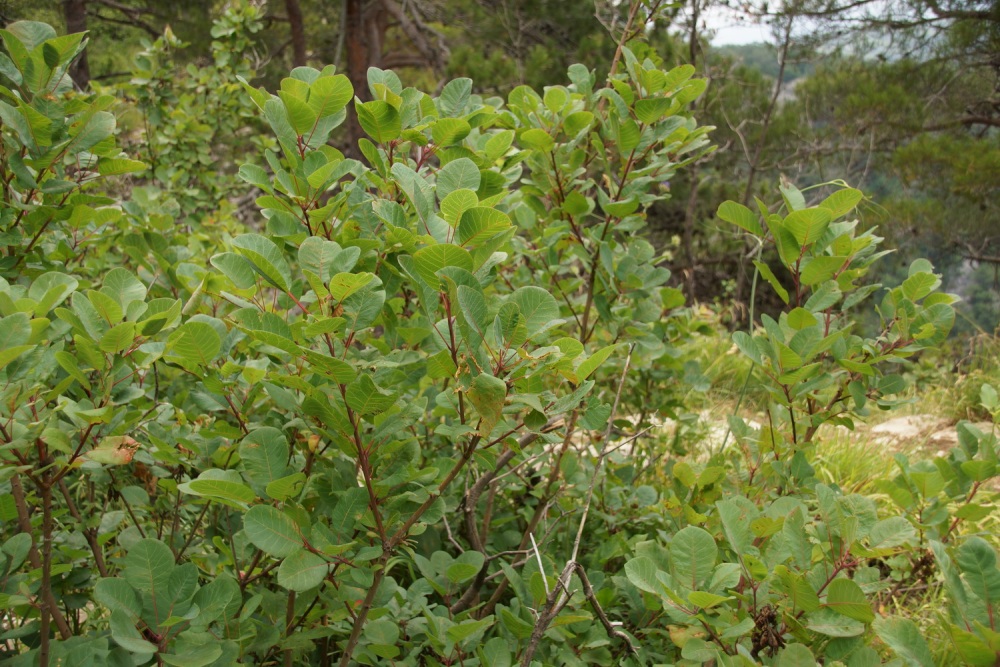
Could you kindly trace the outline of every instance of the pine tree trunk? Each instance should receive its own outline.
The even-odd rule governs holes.
[[[363,101],[370,100],[367,82],[367,69],[369,65],[368,46],[365,38],[367,34],[364,24],[364,8],[365,0],[344,0],[346,7],[346,21],[342,28],[345,32],[347,74],[354,88],[355,95]],[[347,122],[348,142],[345,152],[349,157],[360,158],[360,153],[357,142],[363,135],[352,105],[349,106]]]
[[[67,34],[73,34],[87,31],[86,0],[63,0],[63,10]],[[85,50],[76,60],[70,68],[69,73],[75,84],[81,89],[88,88],[90,80],[90,72],[86,52]]]
[[[293,66],[298,67],[305,66],[307,59],[307,50],[303,16],[299,2],[299,0],[285,0],[286,13],[288,17],[291,35],[291,41],[293,52]]]

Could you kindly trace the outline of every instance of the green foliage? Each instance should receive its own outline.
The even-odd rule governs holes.
[[[85,193],[88,185],[107,177],[142,170],[143,163],[125,158],[115,140],[116,117],[108,111],[115,99],[105,95],[85,97],[70,94],[71,85],[66,73],[70,63],[86,46],[83,34],[60,37],[46,24],[18,21],[0,32],[7,54],[0,57],[0,65],[9,87],[0,86],[0,117],[4,130],[0,165],[4,180],[4,206],[0,214],[0,233],[7,252],[0,264],[0,275],[9,278],[28,268],[39,272],[79,257],[96,237],[121,219],[121,211],[111,206],[113,199]],[[52,298],[60,301],[68,295],[54,293]]]
[[[895,406],[905,386],[898,364],[944,339],[954,315],[928,262],[915,262],[903,283],[881,294],[878,333],[863,337],[850,318],[880,288],[863,284],[881,240],[844,219],[862,200],[858,190],[841,189],[813,208],[789,185],[778,213],[726,204],[719,216],[777,246],[778,264],[756,267],[789,304],[785,313],[733,338],[766,389],[766,426],[732,418],[734,445],[705,455],[664,460],[667,451],[699,448],[682,428],[670,445],[643,434],[662,416],[690,423],[688,395],[709,382],[685,349],[712,327],[689,309],[643,231],[650,207],[669,196],[662,184],[711,149],[688,108],[706,89],[691,67],[668,68],[642,44],[624,45],[606,84],[583,65],[570,66],[566,85],[513,88],[506,99],[476,95],[470,79],[455,78],[435,96],[405,86],[392,71],[368,70],[369,102],[334,67],[294,69],[274,93],[250,85],[251,69],[237,57],[258,25],[255,9],[232,7],[215,27],[215,63],[174,76],[169,32],[139,58],[130,107],[68,90],[65,69],[83,46],[83,36],[59,38],[43,24],[12,24],[4,32],[2,120],[5,248],[0,277],[0,566],[7,663],[26,664],[387,664],[812,664],[817,659],[872,665],[891,650],[910,661],[927,657],[907,620],[877,618],[872,596],[940,569],[953,607],[946,625],[960,655],[976,663],[995,651],[996,557],[991,545],[962,531],[990,509],[984,486],[996,476],[996,438],[962,424],[960,447],[932,465],[899,458],[899,475],[882,488],[899,510],[816,480],[812,449],[819,430]],[[117,148],[115,110],[131,118],[142,115],[150,168]],[[329,143],[351,112],[359,117],[363,161],[348,158]],[[252,192],[262,218],[238,226],[225,199]],[[252,107],[274,138],[236,139]],[[984,388],[982,402],[996,416],[996,393]]]
[[[252,4],[237,4],[228,8],[213,25],[210,64],[180,66],[178,57],[187,46],[169,28],[153,43],[143,42],[144,49],[135,56],[131,80],[120,91],[134,104],[135,112],[126,115],[127,120],[141,136],[134,149],[148,165],[148,171],[142,175],[156,197],[170,204],[179,218],[188,223],[197,223],[219,215],[219,203],[239,194],[236,172],[241,162],[260,152],[266,142],[261,139],[250,102],[239,81],[253,78],[255,74],[250,57],[254,47],[254,35],[262,29],[260,9]]]
[[[872,561],[897,559],[926,539],[930,515],[918,511],[935,505],[920,499],[917,507],[901,505],[902,514],[882,518],[873,499],[817,482],[811,460],[816,434],[824,424],[852,425],[873,404],[886,410],[897,402],[890,397],[906,389],[902,378],[883,370],[945,336],[953,320],[948,298],[931,293],[939,282],[926,263],[913,265],[908,281],[886,293],[879,307],[883,329],[874,337],[859,337],[848,312],[879,288],[858,285],[879,254],[877,236],[857,231],[857,222],[839,221],[862,200],[858,190],[840,189],[815,207],[805,207],[801,192],[789,185],[782,189],[784,217],[761,204],[759,215],[731,201],[720,207],[719,217],[763,238],[765,226],[778,249],[780,271],[758,262],[758,270],[790,306],[777,320],[764,315],[759,333],[734,333],[734,343],[752,363],[770,397],[765,409],[766,426],[754,426],[735,416],[729,421],[736,444],[699,466],[680,461],[673,466],[678,521],[684,527],[675,533],[666,549],[649,542],[624,566],[627,580],[642,592],[646,608],[664,614],[677,629],[671,634],[683,658],[695,662],[717,661],[723,664],[782,664],[793,659],[812,663],[820,656],[854,665],[880,661],[870,642],[875,614],[871,598],[890,587]],[[951,536],[975,493],[960,481],[961,464],[979,453],[988,460],[996,459],[996,440],[952,452],[954,488],[940,506],[947,508],[958,499],[966,508],[954,516],[944,509],[937,539]],[[876,626],[879,636],[896,650],[909,646],[900,633],[908,626],[886,622]],[[996,473],[987,463],[966,465],[985,479]],[[926,576],[919,559],[905,576]],[[944,490],[942,483],[926,489],[933,496]],[[790,279],[794,289],[786,291],[781,282]]]

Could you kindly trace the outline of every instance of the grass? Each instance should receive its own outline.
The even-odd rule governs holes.
[[[838,486],[843,492],[863,494],[875,500],[881,516],[897,515],[899,510],[880,488],[880,482],[894,479],[900,473],[893,458],[895,453],[905,453],[912,461],[933,460],[941,449],[949,449],[950,445],[929,447],[927,432],[911,439],[899,439],[888,443],[870,432],[872,427],[889,419],[906,415],[928,415],[952,424],[963,419],[980,422],[989,421],[991,417],[981,404],[980,390],[987,382],[1000,390],[1000,336],[981,335],[964,341],[956,341],[899,369],[910,380],[909,403],[885,412],[875,409],[854,431],[830,426],[821,428],[813,444],[812,463],[818,479],[825,484]],[[699,339],[692,350],[712,386],[707,393],[688,397],[702,402],[695,408],[712,415],[705,425],[709,429],[714,421],[723,422],[740,405],[738,413],[750,419],[766,408],[769,398],[762,385],[754,378],[746,382],[752,369],[750,361],[735,349],[726,333]],[[948,601],[938,572],[925,581],[916,581],[885,602],[879,613],[904,617],[913,621],[930,647],[935,665],[950,667],[964,664],[947,629]],[[963,521],[951,538],[956,543],[970,535],[978,535],[1000,549],[1000,513],[996,509],[1000,494],[996,487],[983,487],[974,500],[994,510],[977,522]]]
[[[895,463],[885,445],[864,436],[838,428],[827,428],[820,431],[818,440],[815,444],[813,466],[819,479],[829,485],[837,485],[846,493],[856,493],[876,496],[876,485],[878,481],[891,479],[895,472]]]

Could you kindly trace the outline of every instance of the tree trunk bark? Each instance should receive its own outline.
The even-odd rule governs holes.
[[[366,0],[344,0],[346,8],[345,14],[346,20],[342,28],[345,35],[347,75],[354,89],[355,96],[364,101],[370,100],[367,82],[367,69],[369,65],[369,46],[365,38],[368,33],[365,27],[364,13]],[[347,118],[348,144],[344,153],[356,159],[361,157],[357,141],[362,137],[363,133],[352,105],[349,105]]]
[[[300,7],[299,0],[285,0],[286,13],[288,17],[291,35],[291,40],[293,52],[293,66],[298,67],[305,66],[307,59],[307,48],[304,27],[303,15]]]
[[[63,0],[63,10],[67,34],[73,34],[87,31],[86,0]],[[90,74],[86,51],[83,51],[69,69],[70,76],[79,89],[84,89],[89,86]]]

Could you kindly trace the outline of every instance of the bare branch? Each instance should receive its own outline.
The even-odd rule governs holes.
[[[582,583],[584,595],[590,603],[593,610],[604,627],[609,637],[620,639],[625,642],[630,653],[637,654],[637,649],[633,642],[631,637],[616,627],[608,618],[596,597],[595,593],[591,584],[582,565],[577,564],[576,569],[578,575]]]
[[[539,615],[527,646],[522,656],[521,667],[529,667],[542,637],[552,622],[569,601],[570,597],[569,586],[573,573],[580,567],[577,559],[598,478],[604,462],[609,453],[609,440],[625,383],[635,345],[630,348],[623,367],[611,413],[602,443],[602,448],[594,467],[570,557],[557,581],[557,585],[547,597],[545,607]]]

